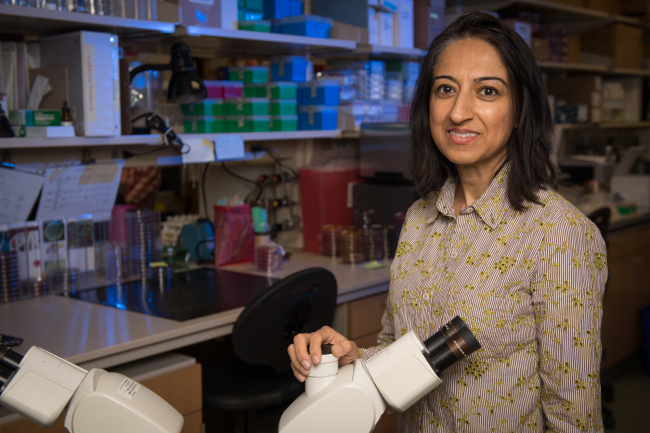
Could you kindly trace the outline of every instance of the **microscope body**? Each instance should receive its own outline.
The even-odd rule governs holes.
[[[110,373],[100,369],[93,369],[89,372],[53,354],[34,346],[23,356],[14,353],[7,353],[8,349],[0,349],[0,404],[42,427],[51,427],[67,408],[64,426],[72,433],[180,433],[185,419],[172,406],[150,390],[125,376],[117,373]]]
[[[338,359],[330,354],[323,354],[321,364],[312,367],[306,381],[306,390],[282,415],[279,428],[280,433],[300,433],[308,431],[312,433],[329,433],[334,430],[340,433],[362,433],[372,431],[386,408],[387,403],[397,411],[404,411],[436,387],[442,383],[425,354],[427,349],[423,343],[414,332],[410,331],[367,361],[358,359],[352,364],[338,368]]]

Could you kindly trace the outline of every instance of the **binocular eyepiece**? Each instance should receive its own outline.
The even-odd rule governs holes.
[[[439,331],[424,342],[428,352],[427,356],[430,360],[436,375],[441,373],[481,348],[481,345],[460,317],[457,316],[442,327]]]

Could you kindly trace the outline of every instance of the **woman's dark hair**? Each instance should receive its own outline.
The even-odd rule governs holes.
[[[542,77],[531,49],[519,35],[490,14],[482,12],[470,12],[462,15],[446,28],[432,43],[422,65],[417,85],[413,95],[410,111],[411,142],[410,169],[417,189],[423,197],[430,196],[440,189],[449,176],[459,179],[456,167],[438,149],[432,138],[429,121],[429,107],[433,84],[433,70],[442,52],[453,43],[464,39],[473,38],[487,42],[499,52],[507,70],[514,103],[515,127],[507,144],[507,154],[505,162],[511,162],[507,192],[508,200],[513,208],[520,211],[524,210],[527,202],[539,203],[536,194],[537,190],[554,186],[558,171],[551,159],[553,143],[553,122]]]

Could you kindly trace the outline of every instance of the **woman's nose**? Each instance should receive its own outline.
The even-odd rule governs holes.
[[[455,124],[459,124],[471,119],[473,117],[473,113],[472,98],[470,92],[460,92],[456,98],[450,112],[449,117]]]

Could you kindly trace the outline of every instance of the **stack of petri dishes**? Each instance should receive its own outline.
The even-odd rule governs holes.
[[[395,257],[396,250],[397,246],[397,238],[399,234],[396,235],[395,231],[395,227],[391,225],[386,225],[388,226],[383,226],[383,236],[384,250],[386,257],[391,259]]]
[[[343,263],[348,264],[362,264],[364,261],[365,256],[364,256],[361,238],[361,234],[360,230],[354,227],[350,227],[341,231],[339,243],[340,249],[340,256]]]
[[[258,246],[255,250],[255,262],[258,270],[270,273],[280,271],[283,266],[286,253],[283,247],[273,242],[266,243],[268,244]]]
[[[139,276],[148,277],[149,263],[161,261],[162,253],[161,228],[160,213],[149,209],[139,209],[126,212],[126,219],[131,256],[131,274],[134,276]]]
[[[339,243],[341,231],[343,230],[343,227],[338,225],[324,225],[322,228],[322,250],[323,256],[330,257],[340,257],[340,250]]]
[[[385,258],[384,241],[384,232],[382,226],[374,224],[370,227],[360,229],[363,248],[363,253],[366,261],[380,261]]]
[[[14,252],[2,252],[0,255],[0,302],[8,302],[19,299],[21,293],[21,289],[18,271],[18,265],[17,254]]]

